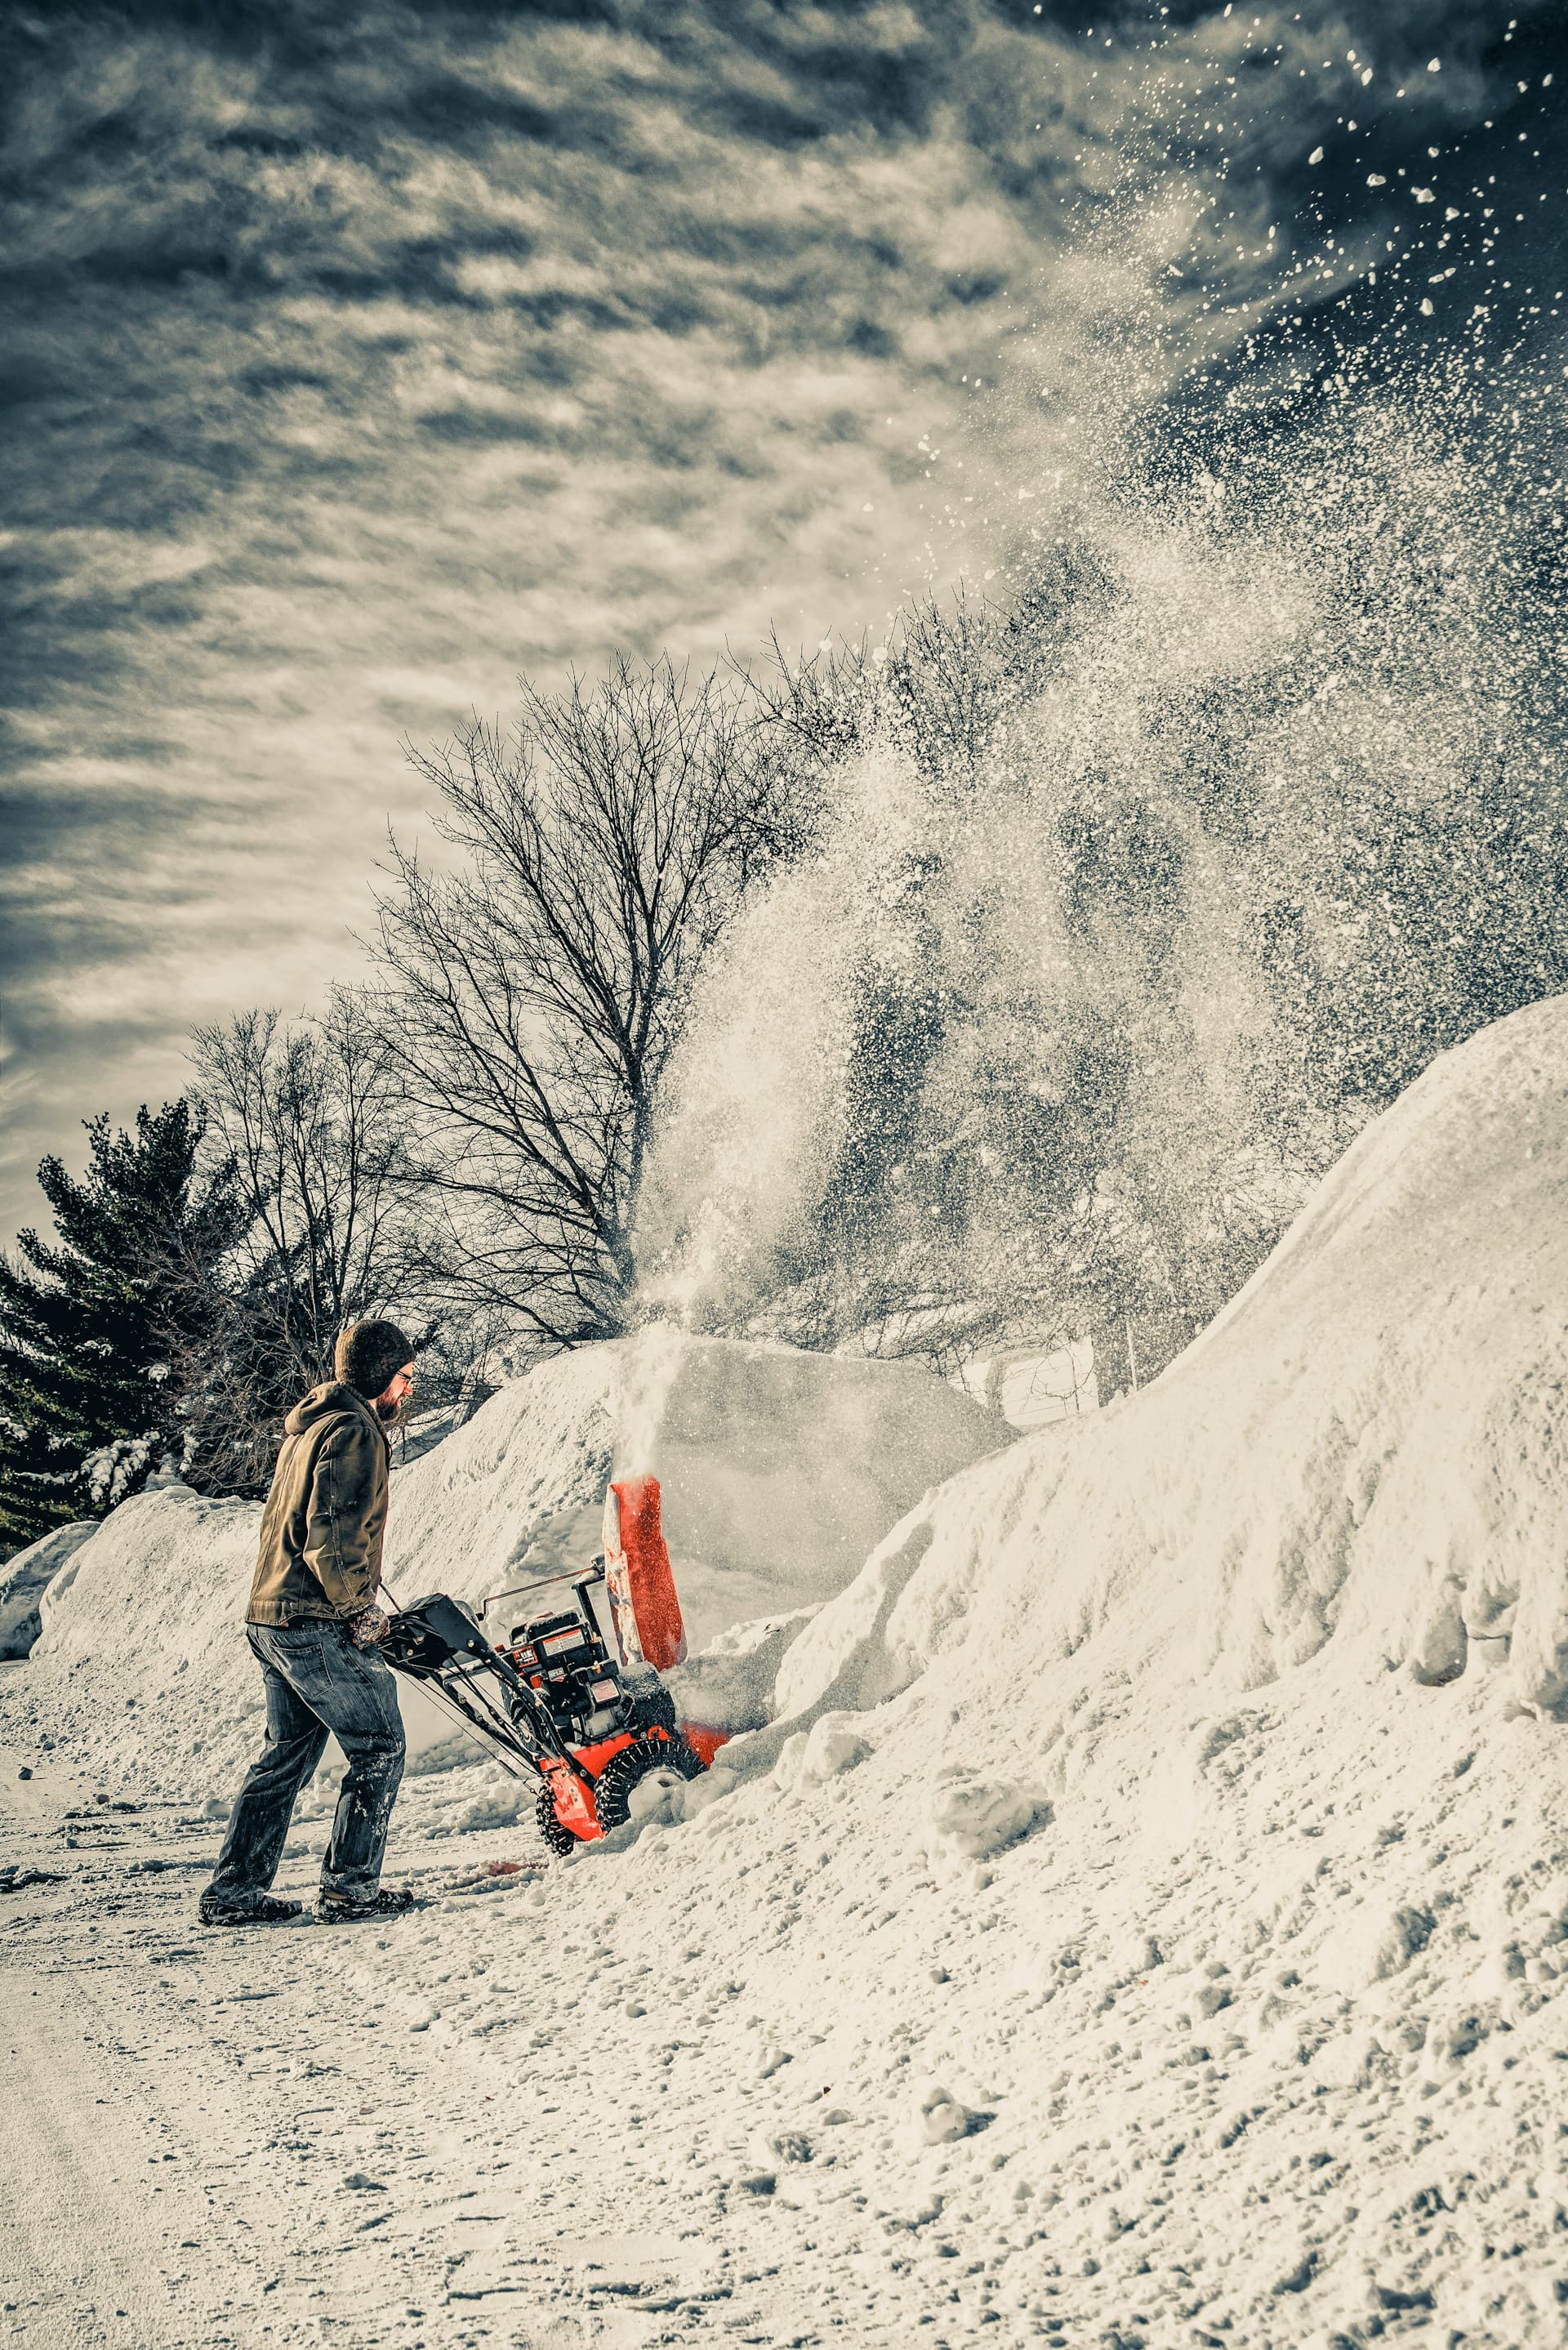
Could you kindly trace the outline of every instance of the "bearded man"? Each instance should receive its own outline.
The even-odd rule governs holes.
[[[384,1918],[411,1907],[411,1892],[380,1888],[379,1879],[390,1814],[403,1772],[405,1742],[393,1675],[376,1648],[389,1622],[378,1603],[389,1490],[389,1429],[412,1391],[414,1347],[395,1323],[369,1319],[347,1329],[336,1341],[335,1379],[314,1388],[290,1413],[261,1525],[258,1560],[247,1610],[246,1636],[263,1674],[266,1710],[265,1742],[240,1789],[213,1877],[201,1898],[200,1917],[208,1925],[276,1924],[299,1917],[304,1905],[270,1895],[297,1796],[318,1765],[330,1733],[347,1760],[315,1915],[322,1923]]]

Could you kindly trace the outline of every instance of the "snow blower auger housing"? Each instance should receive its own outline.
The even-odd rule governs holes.
[[[552,1576],[495,1596],[484,1607],[566,1582],[572,1585],[573,1607],[514,1625],[504,1644],[492,1644],[478,1616],[445,1594],[421,1598],[392,1617],[382,1649],[392,1668],[425,1686],[462,1717],[514,1772],[537,1776],[536,1821],[548,1848],[565,1855],[626,1822],[635,1787],[656,1771],[695,1779],[707,1765],[681,1732],[671,1699],[638,1637],[632,1603],[640,1596],[635,1574],[611,1593],[620,1660],[612,1657],[599,1628],[591,1595],[607,1578],[602,1558],[588,1573]],[[652,1579],[658,1607],[649,1645],[672,1662],[671,1648],[683,1654],[684,1639],[665,1552],[662,1575]],[[655,1485],[652,1526],[659,1527]]]

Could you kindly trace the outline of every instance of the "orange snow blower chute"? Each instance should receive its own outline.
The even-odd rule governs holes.
[[[684,1627],[660,1522],[659,1481],[646,1476],[612,1482],[605,1502],[605,1552],[587,1572],[548,1576],[493,1596],[475,1614],[443,1594],[419,1601],[395,1617],[381,1645],[389,1664],[428,1688],[483,1735],[510,1766],[537,1776],[536,1822],[549,1848],[566,1854],[627,1821],[637,1784],[660,1770],[691,1780],[708,1767],[725,1733],[677,1723],[673,1700],[658,1678],[686,1657]],[[572,1584],[575,1607],[514,1626],[505,1643],[491,1643],[479,1620],[496,1601],[565,1582]],[[594,1586],[602,1582],[607,1594],[618,1659],[611,1659],[593,1603]]]
[[[668,1550],[661,1529],[659,1482],[646,1475],[611,1482],[606,1496],[603,1533],[605,1578],[618,1644],[626,1662],[647,1664],[662,1672],[684,1662],[688,1648]]]
[[[614,1482],[607,1492],[603,1531],[605,1577],[618,1643],[624,1659],[642,1660],[660,1672],[671,1669],[687,1659],[687,1641],[670,1557],[661,1527],[659,1482],[647,1475]],[[680,1732],[705,1769],[732,1733],[725,1730],[682,1721]]]

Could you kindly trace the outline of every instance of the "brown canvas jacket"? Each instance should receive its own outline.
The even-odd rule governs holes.
[[[277,1627],[312,1619],[344,1620],[358,1615],[373,1601],[379,1587],[389,1488],[389,1445],[371,1406],[344,1383],[329,1382],[314,1388],[290,1413],[262,1522],[258,1559],[246,1617],[251,1622]]]

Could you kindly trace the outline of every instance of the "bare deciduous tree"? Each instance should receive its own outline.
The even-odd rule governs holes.
[[[614,1335],[623,1327],[635,1277],[629,1226],[650,1128],[653,1097],[697,973],[753,871],[785,849],[788,810],[776,762],[765,756],[744,694],[712,672],[696,678],[662,659],[645,668],[618,659],[601,683],[549,694],[524,683],[520,713],[509,732],[476,720],[442,751],[410,755],[441,795],[440,834],[462,861],[438,872],[393,841],[392,886],[380,899],[378,951],[387,1025],[397,1034],[402,1091],[421,1142],[422,1178],[442,1213],[442,1267],[452,1295],[471,1310],[500,1310],[540,1349]]]
[[[364,997],[337,989],[321,1018],[286,1023],[275,1011],[252,1011],[194,1033],[195,1097],[205,1115],[208,1150],[232,1166],[244,1211],[244,1230],[216,1281],[211,1268],[175,1270],[175,1290],[184,1297],[199,1278],[206,1292],[204,1309],[186,1315],[205,1336],[173,1365],[188,1418],[201,1425],[203,1455],[223,1490],[249,1490],[266,1481],[282,1415],[301,1392],[330,1373],[335,1338],[345,1325],[371,1312],[394,1308],[404,1316],[429,1295],[429,1274],[391,1041]]]

